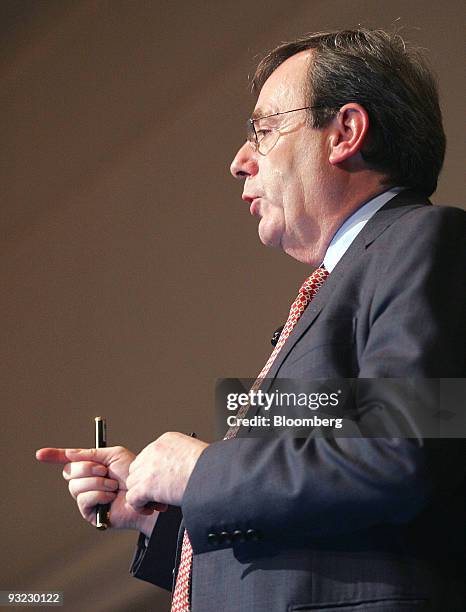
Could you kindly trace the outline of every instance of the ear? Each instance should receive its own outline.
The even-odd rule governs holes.
[[[330,143],[329,162],[332,164],[337,164],[342,162],[357,154],[361,149],[365,140],[369,127],[369,118],[366,110],[360,104],[350,102],[342,106],[336,117],[332,122],[332,128],[330,138]]]

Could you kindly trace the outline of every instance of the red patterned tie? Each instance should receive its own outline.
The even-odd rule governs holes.
[[[290,309],[287,321],[282,331],[279,339],[270,356],[250,390],[257,391],[270,369],[276,357],[306,308],[327,278],[329,273],[323,266],[315,270],[308,279],[306,279],[301,287],[297,296]],[[180,563],[172,601],[171,612],[190,612],[190,583],[193,552],[186,529],[185,529],[182,545]],[[229,429],[224,439],[235,438],[240,426],[234,426]],[[238,410],[237,417],[241,418],[245,416],[249,408],[249,403]]]

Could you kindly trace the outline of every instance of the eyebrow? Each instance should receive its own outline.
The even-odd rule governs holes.
[[[263,116],[272,114],[275,112],[272,110],[266,110],[265,108],[261,107],[257,107],[252,114],[251,119],[256,119]]]

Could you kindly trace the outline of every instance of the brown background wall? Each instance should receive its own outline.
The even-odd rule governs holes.
[[[289,300],[306,271],[303,265],[260,244],[239,187],[228,175],[228,164],[244,136],[243,125],[255,102],[248,92],[247,74],[253,71],[255,55],[282,40],[308,31],[361,24],[390,28],[398,18],[407,38],[425,48],[438,75],[448,141],[448,154],[434,202],[465,206],[460,163],[464,131],[460,124],[460,107],[465,85],[461,62],[463,9],[461,2],[341,0],[282,2],[277,0],[180,2],[149,0],[1,0],[0,5],[0,91],[2,131],[1,280],[0,315],[2,323],[1,362],[1,589],[65,590],[65,611],[128,611],[167,610],[167,595],[128,576],[128,569],[135,533],[98,533],[82,521],[55,467],[36,464],[33,450],[44,445],[92,446],[92,417],[100,413],[108,416],[110,442],[123,444],[137,451],[166,430],[197,431],[200,437],[212,439],[214,381],[220,376],[255,376],[268,355],[270,333],[285,317]]]

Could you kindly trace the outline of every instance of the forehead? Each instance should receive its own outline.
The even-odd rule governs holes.
[[[264,84],[259,94],[256,106],[254,112],[254,116],[260,116],[272,112],[276,112],[297,106],[303,106],[305,103],[305,89],[304,85],[312,55],[312,50],[305,50],[292,56],[279,65],[277,69],[273,72]]]

